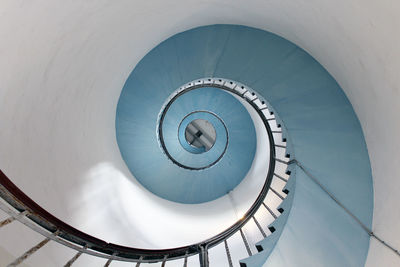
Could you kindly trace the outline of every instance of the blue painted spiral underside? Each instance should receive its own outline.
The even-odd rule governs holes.
[[[207,167],[200,170],[192,170],[183,168],[173,163],[163,151],[157,139],[157,120],[164,103],[177,87],[168,86],[170,80],[162,80],[161,77],[170,77],[165,75],[152,75],[154,63],[152,55],[158,51],[158,46],[142,60],[131,74],[122,91],[118,106],[116,124],[118,144],[122,155],[128,167],[136,179],[150,191],[161,197],[172,201],[189,204],[207,202],[225,195],[232,190],[244,179],[252,164],[256,149],[256,134],[252,119],[244,106],[230,93],[217,88],[208,87],[195,89],[181,95],[169,106],[162,124],[163,139],[168,153],[181,164],[193,168]],[[191,153],[184,148],[179,140],[179,127],[183,119],[189,114],[197,111],[204,111],[209,112],[217,116],[203,114],[201,118],[209,120],[215,127],[217,134],[216,144],[207,152],[199,154]],[[165,72],[173,72],[177,68],[164,68]],[[158,78],[157,86],[152,82]],[[146,78],[150,79],[145,82],[140,82]],[[197,112],[194,118],[201,115]]]
[[[145,56],[129,77],[120,97],[116,119],[117,137],[122,155],[135,176],[150,169],[156,178],[148,182],[146,187],[175,191],[175,184],[161,178],[163,173],[170,171],[169,167],[159,164],[165,157],[153,139],[155,132],[154,124],[161,106],[171,92],[185,83],[203,77],[221,77],[234,80],[250,86],[268,100],[286,127],[292,147],[292,156],[302,163],[324,186],[366,225],[370,227],[372,222],[373,200],[372,177],[367,149],[361,127],[353,108],[340,87],[328,72],[306,52],[292,43],[272,33],[248,27],[232,25],[214,25],[193,29],[176,35],[163,42]],[[369,236],[300,170],[297,175],[292,207],[282,231],[269,250],[246,259],[247,266],[364,266],[369,246]],[[198,185],[186,179],[176,191],[176,197],[189,200]],[[130,163],[136,160],[138,155],[147,163],[131,169]],[[268,247],[268,237],[264,245]],[[224,179],[215,180],[224,183]]]
[[[222,155],[222,164],[225,164],[225,155],[229,155],[230,164],[234,165],[238,164],[247,172],[251,165],[255,153],[256,139],[254,127],[251,118],[246,110],[238,100],[229,93],[220,89],[214,88],[206,87],[189,91],[178,98],[172,104],[169,108],[164,119],[163,128],[163,135],[165,144],[168,151],[174,159],[184,165],[196,168],[200,168],[215,163]],[[203,119],[207,120],[214,126],[217,136],[214,146],[208,151],[200,154],[188,152],[185,143],[189,146],[185,140],[184,134],[185,126],[195,119]],[[231,172],[230,167],[224,167],[229,169],[223,171],[232,178],[228,182],[226,189],[235,187],[244,177]],[[240,152],[247,156],[247,160],[232,155]],[[227,192],[220,191],[223,195]],[[182,125],[176,123],[182,121]],[[184,117],[188,114],[191,114],[186,118]],[[197,111],[207,111],[205,112],[195,112]],[[221,168],[224,166],[217,166],[216,167]]]

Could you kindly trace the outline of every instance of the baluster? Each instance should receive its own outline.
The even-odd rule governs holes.
[[[107,261],[105,265],[104,266],[104,267],[108,267],[114,259],[117,254],[117,252],[114,252],[111,256]]]
[[[187,267],[188,257],[188,253],[186,253],[184,260],[184,262],[183,267]]]
[[[269,189],[274,193],[282,200],[284,200],[284,197],[281,195],[275,190],[271,187]]]
[[[199,254],[200,266],[203,267],[209,267],[208,251],[207,247],[202,246],[200,247],[201,249],[201,253]]]
[[[240,230],[239,230],[242,237],[242,239],[244,243],[249,256],[252,256],[252,253],[250,249],[249,245],[245,236],[241,228]]]
[[[161,267],[165,267],[166,262],[168,255],[165,255],[162,263]]]
[[[275,158],[276,161],[286,165],[289,165],[290,163],[285,161],[278,158]]]
[[[10,217],[0,222],[0,228],[14,221],[15,219],[14,217]]]
[[[257,226],[264,238],[266,237],[266,235],[264,231],[259,223],[255,217],[254,215],[253,217],[252,217]]]
[[[111,263],[113,259],[111,258],[109,259],[108,260],[105,264],[104,267],[108,267]]]
[[[263,205],[274,218],[275,219],[277,219],[277,217],[271,209],[263,202],[262,205],[263,203]]]
[[[50,241],[50,238],[47,238],[42,241],[27,251],[21,256],[18,258],[13,262],[6,266],[9,267],[13,267],[18,265],[21,263],[34,253],[45,245]]]
[[[22,212],[18,214],[18,215],[14,217],[10,217],[0,222],[0,228],[7,225],[12,222],[15,221],[15,220],[27,215],[28,214],[30,213],[26,210]]]
[[[64,267],[68,267],[72,266],[73,263],[81,256],[83,252],[82,251],[78,251],[75,255],[75,256],[72,257],[64,266]],[[83,250],[86,250],[87,246],[86,244],[83,248]]]
[[[288,180],[279,175],[275,173],[274,174],[275,176],[287,183],[288,181]]]
[[[228,259],[229,267],[233,267],[232,260],[229,248],[226,240],[224,240],[224,243],[227,256]]]
[[[136,262],[136,267],[139,267],[143,259],[143,256],[140,256],[140,257],[137,263]]]

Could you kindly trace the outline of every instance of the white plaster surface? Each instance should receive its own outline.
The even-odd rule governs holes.
[[[373,231],[395,247],[400,249],[400,211],[398,207],[400,183],[398,178],[400,158],[399,88],[400,84],[400,33],[400,2],[393,0],[336,0],[256,0],[238,1],[218,0],[124,1],[120,0],[74,1],[48,0],[2,0],[0,7],[0,167],[32,198],[59,217],[73,222],[78,220],[76,212],[88,196],[83,181],[97,182],[93,174],[104,168],[108,170],[98,179],[104,187],[111,182],[107,171],[118,170],[120,176],[130,176],[120,157],[116,144],[107,140],[115,140],[113,123],[118,96],[125,80],[140,58],[161,41],[178,32],[197,26],[216,23],[244,24],[272,31],[294,42],[312,54],[337,80],[349,98],[362,124],[370,154],[374,181],[375,202]],[[400,266],[400,258],[392,255],[373,240],[366,266]],[[120,219],[115,219],[114,224],[124,224]],[[120,218],[118,213],[109,219]]]

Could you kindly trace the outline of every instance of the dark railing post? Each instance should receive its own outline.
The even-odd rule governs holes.
[[[104,267],[108,267],[111,263],[113,260],[111,257],[110,259],[108,259],[104,266]]]
[[[184,259],[184,262],[183,267],[187,267],[187,263],[188,259],[187,252]]]
[[[201,251],[199,255],[200,265],[200,267],[209,267],[209,264],[208,251],[207,247],[203,245],[200,246]]]
[[[243,241],[246,249],[248,253],[249,256],[252,256],[252,253],[248,242],[243,232],[242,228],[240,229],[239,230],[239,231],[241,235]]]
[[[82,255],[83,251],[78,251],[64,266],[64,267],[68,267],[72,266],[73,263]],[[83,250],[87,249],[87,246],[84,246]]]
[[[0,228],[14,221],[15,219],[14,217],[10,217],[0,222]]]
[[[21,263],[34,253],[45,245],[50,241],[50,238],[47,238],[45,239],[30,249],[21,256],[14,261],[8,265],[6,266],[9,267],[13,267],[18,265]]]
[[[140,257],[137,263],[136,262],[136,267],[139,267],[143,259],[143,256],[140,256]]]
[[[229,267],[233,267],[232,259],[231,256],[229,248],[226,240],[224,240],[224,242],[226,253],[228,260]]]
[[[17,219],[21,218],[26,215],[30,213],[26,210],[20,213],[16,216],[14,217],[10,217],[0,222],[0,228],[12,222]]]
[[[266,234],[258,221],[255,217],[254,215],[253,218],[253,219],[256,225],[264,238],[267,237]]]

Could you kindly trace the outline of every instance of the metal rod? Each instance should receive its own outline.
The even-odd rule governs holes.
[[[270,186],[270,190],[274,193],[282,200],[284,200],[284,197],[281,195],[275,190],[271,187]]]
[[[104,266],[104,267],[108,267],[115,258],[115,257],[117,254],[117,252],[114,252],[110,258],[109,258]]]
[[[252,251],[251,253],[250,247],[246,238],[241,228],[240,231],[239,229],[241,235],[247,251],[249,256],[252,256]]]
[[[108,260],[104,266],[104,267],[108,267],[111,263],[113,260],[111,257],[109,260],[108,258]]]
[[[326,188],[309,172],[305,169],[305,168],[300,162],[295,159],[294,159],[289,162],[289,164],[293,163],[297,164],[310,179],[315,183],[336,203],[349,215],[355,220],[368,235],[374,238],[379,242],[391,250],[398,256],[400,256],[400,254],[399,250],[395,249],[395,248],[388,244],[379,237],[374,234],[371,229],[370,229],[348,209]]]
[[[14,221],[15,219],[14,217],[10,217],[0,222],[0,228]]]
[[[184,262],[183,267],[187,267],[188,257],[186,252],[186,254],[184,260]]]
[[[278,147],[286,149],[287,147],[282,145],[276,144],[274,145],[277,147]]]
[[[254,215],[253,217],[252,217],[257,226],[261,233],[264,238],[266,237],[266,235],[264,231],[258,221],[255,217]]]
[[[64,267],[68,267],[72,266],[73,263],[81,256],[83,252],[82,251],[78,251],[75,255],[75,256],[72,257],[64,266]],[[86,250],[87,246],[86,244],[85,247],[82,249]]]
[[[275,176],[287,183],[288,181],[288,180],[279,175],[275,173],[274,174]]]
[[[262,205],[263,203],[263,205],[274,218],[275,219],[277,219],[277,217],[273,211],[263,202]]]
[[[209,267],[209,266],[208,249],[206,247],[202,246],[199,248],[201,248],[201,252],[199,254],[200,267]]]
[[[144,256],[140,256],[140,257],[137,263],[136,262],[136,267],[139,267],[142,261],[143,257]]]
[[[290,164],[286,161],[284,161],[278,158],[275,158],[276,161],[284,164],[288,165]]]
[[[6,266],[9,267],[13,267],[18,265],[21,263],[34,253],[45,245],[50,241],[50,238],[47,238],[42,241],[27,251],[21,256],[18,258],[13,262]]]
[[[273,133],[282,133],[282,131],[270,131]]]
[[[26,210],[20,213],[16,216],[12,216],[0,222],[0,228],[7,225],[12,222],[15,221],[15,220],[27,215],[29,212]]]
[[[226,240],[225,238],[224,242],[226,253],[228,260],[229,267],[233,267],[232,259],[231,256],[230,251]]]
[[[162,263],[161,267],[165,267],[166,262],[168,255],[165,255]]]

